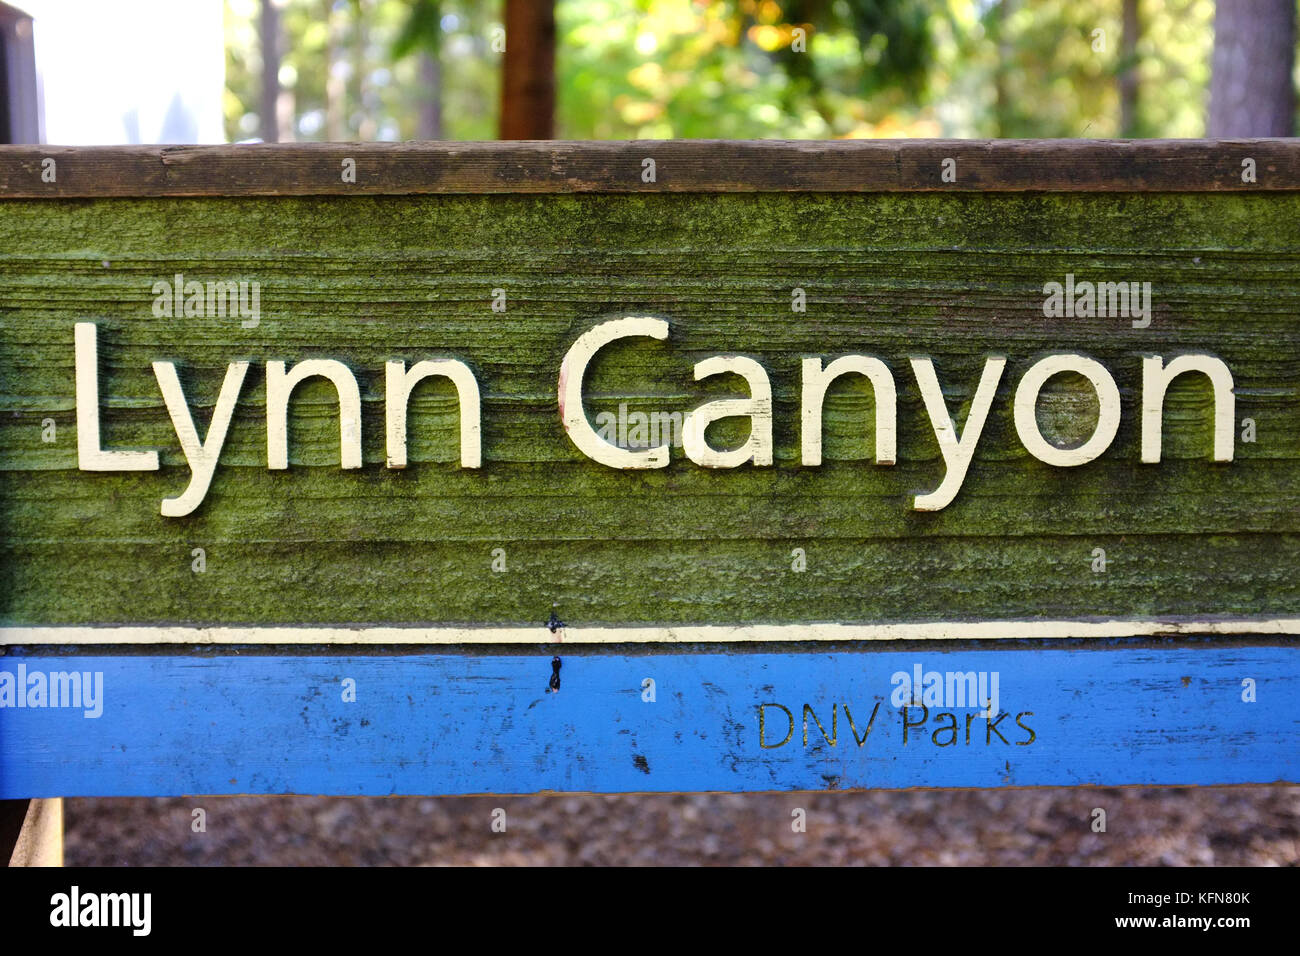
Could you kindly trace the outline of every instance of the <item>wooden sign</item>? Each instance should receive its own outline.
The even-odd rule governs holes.
[[[1300,148],[1287,139],[1225,142],[636,143],[0,150],[0,644],[0,797],[193,793],[438,793],[1295,782],[1300,674]]]

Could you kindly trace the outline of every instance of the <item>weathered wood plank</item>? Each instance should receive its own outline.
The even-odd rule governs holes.
[[[1296,647],[1246,643],[1144,647],[1114,646],[952,650],[951,645],[809,653],[576,653],[560,647],[473,657],[454,654],[303,657],[267,656],[12,656],[0,658],[0,673],[78,671],[102,674],[101,715],[88,719],[81,708],[5,710],[0,745],[0,796],[228,794],[235,793],[394,794],[872,789],[1065,785],[1177,785],[1298,782],[1295,739],[1300,730],[1300,673]],[[906,714],[891,702],[896,674],[917,667],[944,673],[997,671],[998,720],[991,729],[973,706],[909,706]],[[560,692],[548,692],[551,650],[563,654]],[[1244,679],[1257,683],[1257,703],[1243,702]],[[344,702],[344,679],[355,680],[355,702]],[[654,702],[645,700],[646,678],[654,681]],[[804,704],[812,708],[804,744]]]
[[[63,198],[494,193],[800,192],[976,191],[1249,192],[1300,189],[1300,146],[1292,139],[1238,140],[1029,140],[675,141],[349,144],[100,147],[0,146],[0,198]],[[653,181],[646,174],[645,160],[655,160]],[[943,177],[947,159],[956,162],[947,180]],[[1251,177],[1243,178],[1245,160],[1253,162]],[[354,164],[345,178],[345,160]]]

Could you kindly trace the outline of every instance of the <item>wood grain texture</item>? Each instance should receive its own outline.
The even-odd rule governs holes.
[[[0,198],[89,198],[175,196],[374,195],[482,193],[837,192],[1020,192],[1024,191],[1181,192],[1263,192],[1300,190],[1300,141],[1278,138],[1229,140],[1031,140],[679,141],[345,144],[278,144],[106,147],[0,146]],[[942,163],[955,159],[955,181],[942,180]],[[355,182],[344,181],[343,160],[355,160]],[[1254,182],[1243,181],[1243,160],[1254,161]],[[646,158],[655,160],[655,181],[642,178]],[[42,176],[48,159],[55,161],[53,182]]]
[[[1108,645],[987,650],[930,646],[849,651],[764,653],[564,654],[560,692],[548,693],[551,648],[499,655],[248,656],[13,656],[0,658],[0,671],[102,673],[102,714],[87,719],[79,709],[0,709],[0,797],[286,793],[347,795],[669,791],[769,791],[1085,785],[1182,785],[1297,782],[1300,687],[1296,648],[1248,642],[1140,648]],[[906,741],[903,711],[891,703],[892,675],[917,666],[940,672],[999,672],[999,719],[993,728],[970,707],[908,707]],[[1242,678],[1257,680],[1258,702],[1242,702]],[[356,702],[343,702],[343,680],[356,681]],[[768,706],[760,742],[759,706],[778,703],[792,715]],[[641,697],[645,679],[655,681],[655,702]]]
[[[1294,616],[1300,604],[1300,199],[1292,193],[979,195],[966,193],[675,195],[369,196],[35,201],[0,203],[0,611],[3,624],[539,624],[553,611],[572,625]],[[711,472],[674,452],[670,468],[645,474],[611,470],[582,457],[561,429],[555,395],[561,358],[576,336],[606,317],[656,314],[671,322],[670,341],[621,344],[602,352],[588,379],[588,415],[628,408],[682,412],[736,390],[734,381],[693,382],[692,363],[713,353],[756,357],[772,377],[776,415],[775,466]],[[1027,457],[1011,422],[1011,389],[1038,355],[1079,350],[1109,367],[1124,398],[1119,437],[1105,456],[1082,468],[1055,469]],[[1232,464],[1209,463],[1211,399],[1203,380],[1181,379],[1168,393],[1162,464],[1139,465],[1135,415],[1142,354],[1217,353],[1236,376],[1237,418],[1257,421],[1258,442],[1237,444]],[[183,520],[160,517],[159,500],[182,491],[189,477],[149,364],[156,359],[174,359],[203,433],[227,361],[253,361],[208,500]],[[906,357],[929,354],[959,422],[990,351],[1008,355],[1008,371],[958,500],[936,514],[911,511],[911,495],[936,487],[944,470]],[[826,402],[825,465],[798,465],[799,359],[854,352],[882,357],[899,383],[899,464],[872,464],[870,393],[853,381],[834,385]],[[410,403],[411,468],[398,472],[383,467],[383,361],[449,356],[469,362],[483,391],[483,469],[458,468],[455,406],[449,385],[422,383]],[[266,470],[265,360],[341,359],[362,383],[364,468],[340,471],[336,402],[327,382],[309,382],[293,393],[288,471]],[[98,324],[105,444],[161,449],[162,471],[139,475],[77,471],[72,340],[76,321]],[[1065,276],[1153,283],[1153,323],[1135,330],[1126,319],[1045,319],[1042,284]],[[152,284],[180,272],[193,279],[260,281],[262,320],[253,330],[230,318],[154,318]],[[1088,395],[1065,386],[1042,397],[1044,431],[1067,440],[1091,421]],[[734,421],[710,434],[719,445],[745,438]],[[792,288],[806,288],[808,312],[791,313]],[[792,573],[792,549],[807,550],[808,571]],[[1107,573],[1091,572],[1094,548],[1106,549]],[[205,548],[207,572],[191,571],[193,548]],[[494,548],[505,548],[507,573],[491,571]],[[509,297],[504,315],[489,308],[495,288]],[[54,444],[41,440],[46,418],[58,425]]]

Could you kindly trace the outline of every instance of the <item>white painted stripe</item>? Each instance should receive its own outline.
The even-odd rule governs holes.
[[[417,644],[444,645],[565,643],[570,644],[743,642],[796,642],[978,639],[1106,638],[1203,634],[1226,635],[1243,634],[1300,635],[1300,618],[1214,619],[1167,618],[1154,620],[929,622],[882,624],[821,624],[564,627],[553,635],[542,625],[530,627],[386,626],[333,627],[323,626],[215,627],[159,626],[61,626],[0,627],[0,644],[78,645],[103,644],[179,644],[202,645],[239,644]]]

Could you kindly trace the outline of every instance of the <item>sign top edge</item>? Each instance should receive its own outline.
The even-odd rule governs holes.
[[[206,146],[0,146],[0,199],[243,196],[754,192],[1243,192],[1300,190],[1300,139],[1270,138],[1223,140],[676,140],[245,144]]]

